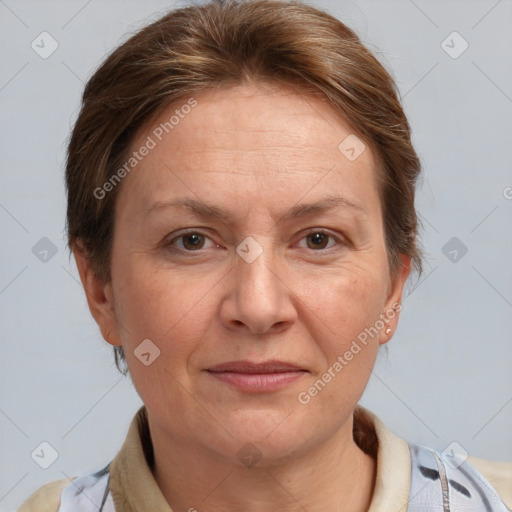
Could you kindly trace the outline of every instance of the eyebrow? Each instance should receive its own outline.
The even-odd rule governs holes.
[[[367,216],[368,212],[363,205],[340,196],[328,196],[320,200],[310,203],[299,203],[295,205],[289,210],[277,216],[277,221],[281,222],[296,218],[311,216],[338,207],[343,207],[357,211]],[[200,218],[209,219],[216,219],[227,222],[233,222],[240,216],[216,206],[191,198],[180,198],[169,201],[158,201],[147,209],[142,215],[147,216],[152,212],[171,207],[185,208]]]

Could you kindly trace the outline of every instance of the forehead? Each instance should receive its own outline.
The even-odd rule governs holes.
[[[143,125],[132,142],[127,157],[146,146],[150,148],[122,184],[127,190],[120,195],[131,197],[129,203],[140,213],[156,202],[186,195],[202,199],[224,196],[233,200],[254,198],[258,203],[295,202],[310,193],[313,198],[337,188],[346,195],[374,201],[377,193],[375,162],[371,150],[356,134],[351,125],[340,116],[328,102],[309,92],[294,87],[268,84],[248,84],[206,91],[183,98],[162,110]]]

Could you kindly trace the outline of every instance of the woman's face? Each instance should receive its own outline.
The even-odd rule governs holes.
[[[129,154],[137,160],[121,184],[116,206],[111,283],[104,287],[103,313],[95,314],[103,332],[110,331],[110,343],[122,344],[133,382],[147,409],[152,425],[176,439],[236,462],[239,450],[248,442],[259,448],[265,462],[311,449],[342,430],[363,392],[373,368],[379,345],[389,340],[386,327],[395,328],[403,284],[408,274],[408,257],[396,278],[390,279],[373,155],[354,135],[349,125],[341,121],[327,104],[306,93],[289,88],[271,88],[262,84],[241,86],[198,94],[166,109],[139,131]],[[254,370],[231,362],[262,363],[271,361],[296,366],[296,371],[276,366]]]

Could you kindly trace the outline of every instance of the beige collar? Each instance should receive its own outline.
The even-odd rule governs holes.
[[[154,478],[147,460],[152,458],[152,449],[147,428],[146,410],[144,405],[138,411],[132,421],[125,441],[110,467],[110,487],[116,510],[127,512],[141,512],[145,511],[172,512]],[[373,498],[368,512],[406,512],[409,495],[410,481],[410,458],[408,444],[389,430],[374,414],[362,406],[358,406],[354,414],[354,428],[358,433],[356,440],[361,436],[369,446],[364,451],[377,452],[377,474]]]

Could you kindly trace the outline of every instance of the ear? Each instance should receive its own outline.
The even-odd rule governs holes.
[[[382,312],[381,317],[384,322],[384,326],[379,333],[379,344],[387,343],[392,337],[397,328],[399,316],[402,309],[402,294],[405,283],[410,273],[411,267],[411,257],[402,253],[399,257],[401,263],[394,276],[391,276],[388,296]],[[390,334],[386,333],[387,329],[391,329]]]
[[[89,258],[80,240],[72,248],[76,262],[80,277],[86,296],[89,308],[91,313],[99,327],[103,338],[109,343],[116,346],[121,346],[121,343],[115,309],[111,282],[106,283],[97,276],[93,269]]]

